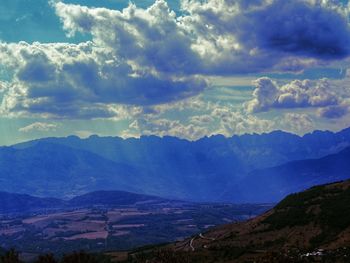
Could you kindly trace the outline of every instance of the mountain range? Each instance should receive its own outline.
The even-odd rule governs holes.
[[[0,183],[2,191],[45,197],[67,199],[90,192],[101,190],[118,190],[182,200],[219,202],[226,201],[238,203],[257,202],[275,202],[281,200],[287,194],[305,189],[315,184],[330,182],[350,178],[350,170],[347,163],[350,153],[350,128],[338,132],[318,131],[301,136],[279,131],[263,134],[251,134],[227,138],[221,135],[206,137],[196,141],[190,141],[172,137],[144,136],[140,138],[99,137],[95,135],[85,139],[74,136],[62,138],[47,138],[35,140],[7,147],[0,147]]]

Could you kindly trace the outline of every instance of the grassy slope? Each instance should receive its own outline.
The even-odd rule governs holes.
[[[300,256],[304,253],[321,248],[334,252],[329,252],[330,261],[324,262],[344,262],[339,249],[345,247],[350,247],[350,181],[314,187],[304,192],[288,196],[273,209],[261,216],[243,223],[226,225],[211,230],[201,236],[194,236],[189,239],[168,246],[163,249],[144,250],[143,253],[138,252],[134,257],[139,259],[129,262],[144,262],[148,258],[153,258],[153,262],[253,262],[295,262],[308,262],[306,258],[301,259]]]

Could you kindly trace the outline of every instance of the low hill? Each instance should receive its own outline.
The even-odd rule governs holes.
[[[36,197],[29,195],[4,192],[0,192],[0,214],[5,214],[16,213],[21,214],[37,212],[43,212],[53,210],[67,210],[85,207],[89,208],[96,207],[116,207],[140,205],[155,205],[165,203],[181,203],[181,201],[173,201],[157,197],[121,191],[97,191],[89,193],[83,195],[77,196],[69,200],[65,200],[53,198],[46,198]]]
[[[306,258],[311,257],[321,259],[325,262],[349,262],[345,256],[350,250],[350,181],[345,181],[328,185],[317,186],[301,193],[289,195],[274,208],[263,215],[242,223],[232,224],[221,226],[204,233],[166,247],[162,249],[148,251],[149,258],[154,258],[150,262],[162,262],[158,260],[163,257],[173,258],[173,262],[180,258],[186,262],[231,262],[312,262]],[[147,255],[147,250],[140,250],[144,253],[135,253],[134,258]]]
[[[158,203],[167,202],[167,200],[159,197],[137,194],[128,192],[118,191],[98,191],[94,192],[75,197],[69,200],[68,204],[73,207],[80,206],[126,206],[138,204],[148,204],[146,203],[153,204]]]
[[[23,194],[15,194],[4,192],[0,192],[0,214],[13,213],[21,213],[32,212],[47,209],[53,209],[65,206],[65,202],[61,200],[53,198],[44,198],[34,197],[29,195]]]

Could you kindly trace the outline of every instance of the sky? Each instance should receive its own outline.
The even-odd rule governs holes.
[[[317,129],[337,131],[350,126],[350,26],[349,22],[350,8],[348,1],[326,0],[182,0],[176,1],[154,0],[0,0],[0,145],[8,145],[23,141],[44,137],[76,135],[84,138],[94,134],[105,136],[138,137],[142,135],[168,135],[193,140],[217,134],[228,136],[247,133],[263,133],[278,129],[302,135]]]

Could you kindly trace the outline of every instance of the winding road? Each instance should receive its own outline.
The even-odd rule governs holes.
[[[198,237],[201,239],[213,241],[216,239],[214,238],[209,238],[202,235],[204,234],[200,233],[199,235],[194,237],[190,240],[189,245],[192,251],[195,251],[195,248],[193,244],[194,244],[194,240]]]

